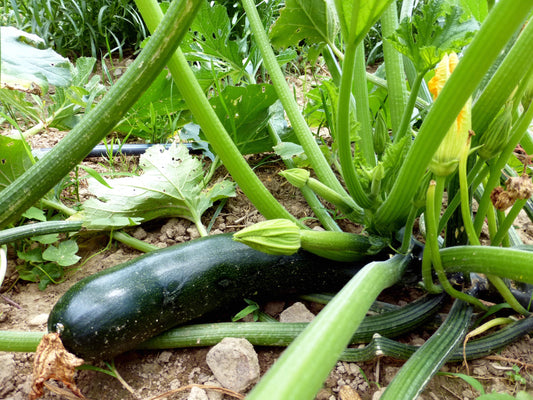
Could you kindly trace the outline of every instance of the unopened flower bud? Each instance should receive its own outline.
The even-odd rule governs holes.
[[[306,185],[308,181],[310,176],[310,172],[308,170],[299,168],[291,168],[293,169],[288,169],[280,172],[279,175],[283,176],[290,183],[294,186],[298,188],[302,188]]]
[[[521,99],[521,103],[524,109],[530,108],[529,107],[533,99],[533,75],[531,75],[530,74],[528,83],[523,95]]]
[[[489,126],[479,137],[479,143],[481,146],[478,151],[480,157],[486,160],[493,158],[499,154],[507,142],[512,123],[512,108],[511,103],[505,104],[505,106],[492,121]]]
[[[383,112],[379,112],[376,119],[375,123],[373,139],[374,150],[377,155],[380,156],[383,154],[386,148],[391,141],[391,139],[387,127],[385,119],[382,113]]]
[[[254,249],[261,251],[268,254],[279,255],[289,255],[293,254],[299,250],[301,246],[300,229],[296,224],[289,220],[285,219],[273,219],[260,222],[243,229],[233,234],[233,239],[243,243]]]

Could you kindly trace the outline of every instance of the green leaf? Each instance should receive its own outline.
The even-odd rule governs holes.
[[[44,211],[36,207],[32,206],[21,215],[24,217],[30,219],[34,219],[43,222],[47,220]]]
[[[77,256],[78,246],[74,240],[67,240],[59,243],[58,247],[53,246],[49,246],[42,254],[43,259],[50,261],[56,262],[59,266],[69,266],[75,264],[81,257]]]
[[[57,234],[46,234],[48,235],[44,235],[36,236],[32,237],[32,239],[42,244],[46,244],[45,245],[54,243],[58,241],[59,239],[59,235]]]
[[[273,147],[276,154],[280,156],[283,160],[290,159],[296,156],[302,157],[306,155],[302,146],[298,144],[290,142],[281,142]]]
[[[384,11],[393,0],[362,0],[358,1],[348,0],[336,0],[337,11],[345,40],[353,44],[356,44],[363,39],[366,34],[379,18]],[[352,20],[354,12],[354,4],[358,6],[357,14],[357,22],[353,25]]]
[[[245,154],[257,153],[263,151],[269,151],[272,147],[272,143],[267,131],[265,129],[270,117],[269,107],[277,100],[277,95],[272,85],[263,84],[254,84],[243,87],[227,86],[219,95],[211,99],[210,102],[217,115],[241,152]]]
[[[229,68],[233,70],[240,71],[244,68],[242,61],[242,57],[239,51],[239,45],[234,37],[230,37],[232,33],[232,26],[225,7],[216,3],[211,6],[209,2],[205,1],[189,30],[189,35],[183,40],[182,49],[189,61],[207,62],[213,62],[213,66]]]
[[[114,129],[126,133],[133,131],[138,135],[141,128],[142,123],[148,124],[153,114],[157,116],[172,116],[187,108],[184,101],[167,70],[165,68],[155,79],[150,86],[139,99],[130,109],[125,117]]]
[[[512,396],[508,394],[500,393],[493,393],[489,394],[485,394],[481,396],[480,396],[475,400],[514,400],[516,399]]]
[[[44,264],[40,267],[33,268],[32,273],[35,275],[36,281],[39,281],[39,290],[45,290],[49,283],[57,283],[58,280],[63,277],[63,269],[57,264],[53,262]]]
[[[25,147],[25,143],[21,140],[15,139],[0,135],[0,192],[18,177],[31,167],[32,162]]]
[[[43,261],[42,253],[41,248],[37,247],[27,251],[17,251],[17,255],[20,259],[30,263],[42,263]]]
[[[465,374],[459,373],[453,373],[449,372],[451,373],[443,373],[440,375],[445,375],[460,378],[470,385],[473,389],[477,391],[481,394],[485,394],[484,388],[483,386],[478,380],[471,376]],[[439,372],[438,375],[440,374]]]
[[[467,14],[472,15],[477,21],[481,23],[486,17],[488,13],[488,4],[487,0],[460,0],[461,6]]]
[[[12,27],[1,27],[1,46],[2,50],[1,67],[1,86],[13,89],[36,93],[47,92],[48,85],[61,86],[69,86],[71,81],[70,62],[51,49],[43,49],[44,41],[36,35],[30,34]]]
[[[387,38],[397,50],[412,60],[418,72],[424,72],[434,68],[446,53],[455,52],[460,52],[462,48],[468,44],[479,28],[479,24],[474,18],[467,18],[460,7],[451,5],[447,1],[441,0],[425,2],[420,11],[413,15],[412,20],[405,18],[400,24],[398,29],[391,37]]]
[[[271,42],[275,47],[285,48],[291,46],[297,46],[300,41],[305,40],[307,45],[324,43],[329,44],[333,43],[339,29],[339,25],[332,0],[289,0],[285,2],[285,6],[280,12],[280,16],[271,28],[270,35]]]
[[[94,179],[101,184],[111,189],[111,187],[106,181],[102,175],[92,168],[87,166],[81,165],[79,166],[86,172]]]
[[[191,156],[185,146],[173,144],[168,150],[159,145],[151,147],[140,157],[140,165],[143,171],[143,175],[108,180],[112,190],[100,184],[93,179],[89,179],[89,191],[98,198],[88,199],[83,205],[83,216],[89,228],[94,224],[101,226],[102,222],[108,222],[107,226],[119,227],[128,225],[132,222],[146,221],[161,217],[180,217],[188,219],[195,223],[199,221],[202,214],[218,199],[235,195],[233,182],[221,181],[207,190],[201,163],[198,159]]]

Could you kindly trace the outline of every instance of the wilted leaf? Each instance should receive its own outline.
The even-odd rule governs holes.
[[[51,49],[43,49],[44,41],[36,35],[27,33],[12,27],[1,27],[1,45],[2,49],[1,68],[1,87],[25,91],[38,94],[46,90],[48,85],[61,86],[61,87],[70,85],[71,78],[69,61],[61,56]]]
[[[285,2],[285,6],[280,12],[280,16],[272,27],[270,34],[271,43],[275,46],[285,48],[291,46],[296,46],[301,40],[305,40],[308,45],[325,43],[329,44],[333,42],[339,29],[339,25],[332,0],[289,0]]]
[[[217,200],[224,197],[234,196],[234,183],[227,181],[220,182],[207,189],[201,162],[190,155],[186,146],[173,144],[168,150],[159,145],[151,147],[140,157],[140,165],[143,170],[143,174],[139,176],[120,178],[107,181],[112,189],[106,187],[93,180],[89,180],[89,191],[98,198],[87,199],[83,207],[83,214],[89,228],[107,221],[109,226],[125,226],[132,222],[146,221],[161,217],[182,217],[197,223],[204,212]]]
[[[83,365],[84,361],[70,353],[65,349],[61,341],[58,333],[49,333],[44,335],[36,350],[33,369],[33,383],[29,398],[30,400],[34,400],[44,395],[43,386],[49,380],[57,380],[63,383],[76,396],[83,399],[85,398],[76,385],[74,381],[75,368],[79,366]]]

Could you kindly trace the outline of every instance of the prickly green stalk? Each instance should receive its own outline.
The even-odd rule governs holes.
[[[466,334],[468,329],[472,313],[472,308],[462,301],[456,300],[446,320],[430,339],[413,354],[400,370],[381,397],[382,400],[401,400],[416,399],[430,380],[445,362],[455,349],[459,346]]]
[[[385,71],[386,71],[392,131],[396,141],[402,138],[407,130],[407,125],[410,120],[415,101],[418,96],[418,90],[421,85],[415,86],[411,89],[410,101],[411,111],[406,108],[407,102],[407,92],[405,84],[405,77],[402,56],[387,40],[383,40],[383,51],[385,62]],[[385,10],[381,17],[382,33],[384,39],[391,36],[398,27],[397,7],[396,2],[392,2]]]

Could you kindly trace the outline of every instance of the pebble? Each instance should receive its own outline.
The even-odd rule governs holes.
[[[315,315],[308,310],[304,304],[300,302],[296,302],[281,313],[279,318],[280,322],[309,322],[314,319]]]
[[[198,387],[194,386],[191,390],[187,399],[188,400],[209,400],[206,391]]]
[[[48,320],[48,313],[43,313],[36,315],[29,319],[28,321],[28,325],[32,327],[40,327],[46,325]]]
[[[245,339],[231,338],[224,338],[221,342],[209,350],[206,357],[207,364],[220,384],[224,387],[237,392],[242,392],[253,384],[259,379],[260,371],[259,363],[257,355],[251,343]]]
[[[10,392],[15,389],[14,382],[16,374],[15,363],[12,354],[4,353],[0,355],[0,398],[5,398],[4,396]]]

